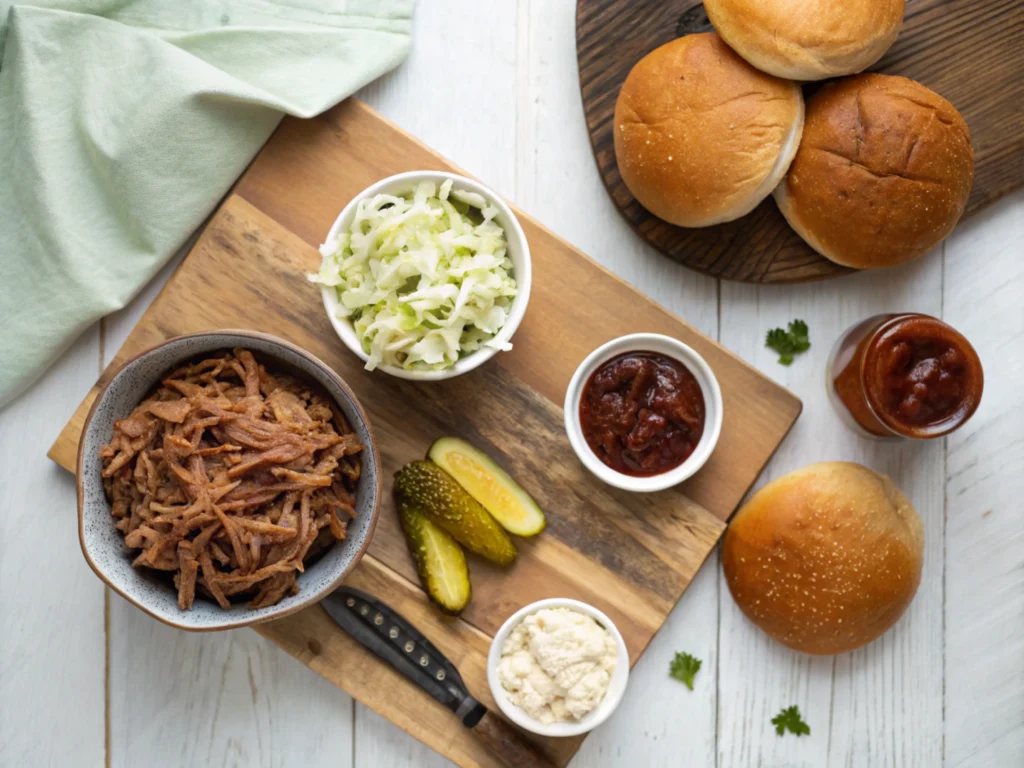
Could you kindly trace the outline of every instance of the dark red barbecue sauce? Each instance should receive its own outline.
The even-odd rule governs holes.
[[[920,314],[875,316],[850,329],[839,344],[831,365],[835,393],[860,427],[869,433],[880,436],[895,435],[912,438],[933,438],[949,433],[967,421],[978,407],[983,389],[983,371],[976,351],[962,335],[938,319]]]
[[[580,422],[586,442],[602,462],[618,472],[633,476],[647,476],[661,474],[679,466],[693,453],[703,433],[705,420],[705,403],[699,384],[691,372],[678,361],[653,352],[641,351],[617,356],[598,367],[585,384],[580,401]]]

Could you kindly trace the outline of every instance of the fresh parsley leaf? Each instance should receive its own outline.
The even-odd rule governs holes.
[[[810,736],[810,728],[801,718],[798,706],[795,705],[784,709],[774,718],[770,721],[776,726],[776,732],[779,736],[783,735],[786,729],[798,736],[805,734]]]
[[[798,351],[806,351],[810,346],[807,324],[802,320],[797,319],[788,324],[788,328],[794,339]]]
[[[779,363],[788,366],[794,361],[794,355],[810,349],[810,344],[807,324],[803,321],[798,319],[788,323],[788,331],[781,328],[776,328],[768,331],[766,338],[766,346],[779,354]]]
[[[694,677],[701,667],[702,661],[687,653],[683,652],[677,652],[673,660],[670,664],[670,676],[684,683],[692,692]]]

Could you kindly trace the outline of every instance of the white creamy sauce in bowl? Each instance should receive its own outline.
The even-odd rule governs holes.
[[[618,647],[611,633],[590,616],[570,608],[555,607],[542,609],[526,616],[512,630],[503,644],[497,669],[498,677],[511,702],[540,723],[575,722],[596,709],[606,695],[617,663]]]

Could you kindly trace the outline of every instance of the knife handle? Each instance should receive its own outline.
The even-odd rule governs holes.
[[[473,729],[490,753],[499,759],[509,768],[555,768],[554,764],[528,743],[522,735],[498,716],[488,711]]]

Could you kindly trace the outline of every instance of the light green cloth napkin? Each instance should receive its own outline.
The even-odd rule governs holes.
[[[27,4],[0,2],[0,406],[28,386],[59,353],[99,317],[123,307],[198,227],[269,136],[284,113],[307,118],[321,112],[396,65],[408,53],[414,0],[38,0]]]

